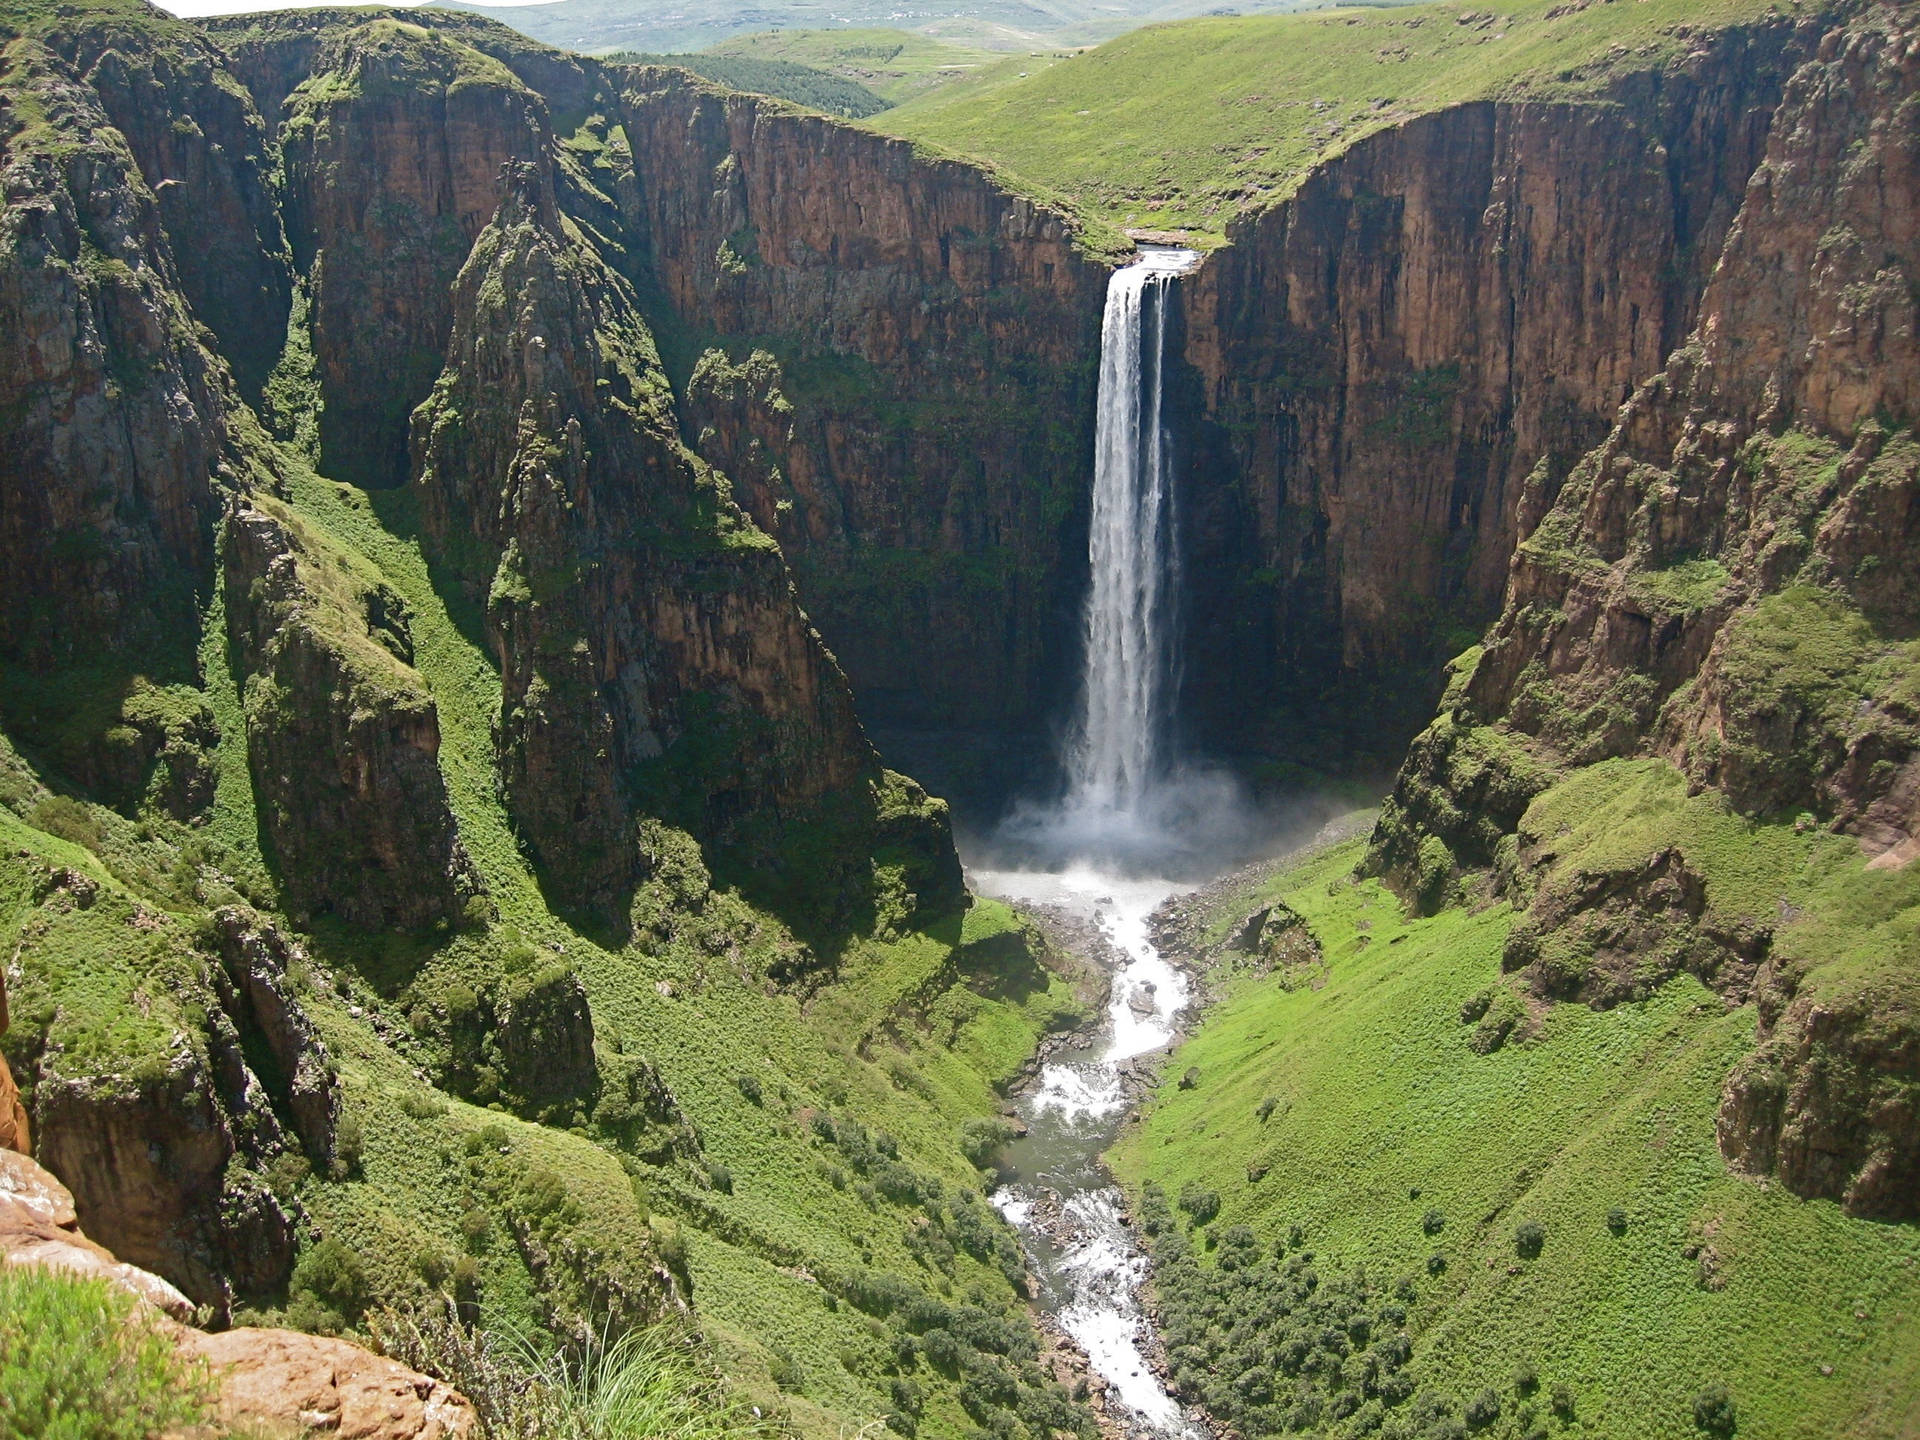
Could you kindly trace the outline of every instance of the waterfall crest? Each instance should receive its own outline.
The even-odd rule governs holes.
[[[1117,819],[1138,817],[1166,768],[1165,741],[1175,674],[1174,640],[1178,586],[1178,539],[1174,516],[1170,451],[1162,411],[1167,300],[1174,276],[1191,267],[1198,257],[1191,251],[1154,248],[1110,278],[1103,319],[1089,553],[1091,583],[1084,615],[1085,670],[1077,725],[1067,750],[1068,809],[1090,820],[1104,813]]]

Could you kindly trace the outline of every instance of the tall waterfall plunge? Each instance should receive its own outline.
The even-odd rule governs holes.
[[[1197,256],[1185,250],[1152,250],[1111,277],[1103,317],[1089,551],[1091,582],[1084,618],[1085,670],[1078,725],[1066,757],[1069,785],[1068,807],[1090,822],[1101,816],[1138,817],[1166,766],[1163,746],[1175,676],[1174,638],[1179,564],[1168,438],[1162,412],[1167,301],[1174,276],[1191,267]]]

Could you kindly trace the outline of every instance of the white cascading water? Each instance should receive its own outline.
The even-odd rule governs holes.
[[[1084,617],[1085,673],[1079,724],[1068,754],[1069,806],[1087,817],[1137,815],[1162,769],[1161,747],[1173,674],[1171,645],[1178,576],[1170,455],[1162,413],[1162,376],[1168,292],[1174,276],[1193,264],[1192,251],[1156,250],[1110,277],[1103,320],[1089,550],[1091,584]]]
[[[1163,1440],[1198,1440],[1201,1429],[1166,1390],[1153,1369],[1151,1324],[1137,1295],[1147,1267],[1124,1213],[1124,1200],[1099,1160],[1130,1104],[1122,1074],[1129,1061],[1170,1044],[1189,992],[1186,977],[1159,955],[1148,936],[1148,916],[1181,885],[1140,873],[1168,858],[1169,767],[1165,739],[1173,683],[1178,568],[1169,447],[1162,415],[1162,364],[1170,286],[1199,259],[1193,252],[1154,248],[1110,280],[1103,324],[1090,545],[1091,584],[1085,617],[1085,671],[1078,725],[1064,757],[1068,784],[1064,804],[1015,817],[1000,838],[1042,868],[970,868],[971,881],[985,893],[1059,907],[1094,920],[1114,948],[1106,1033],[1044,1065],[1038,1088],[1022,1101],[1030,1134],[1013,1144],[995,1203],[1023,1236],[1044,1304],[1109,1386],[1112,1419],[1133,1435]]]

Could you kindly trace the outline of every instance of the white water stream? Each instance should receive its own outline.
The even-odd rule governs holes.
[[[1081,1348],[1118,1403],[1114,1416],[1143,1437],[1197,1435],[1146,1359],[1150,1325],[1137,1294],[1147,1266],[1123,1213],[1123,1198],[1100,1163],[1129,1106],[1122,1077],[1129,1061],[1169,1045],[1188,996],[1187,978],[1159,955],[1148,938],[1147,918],[1180,885],[1140,875],[1190,852],[1190,829],[1226,816],[1217,782],[1171,777],[1166,748],[1168,711],[1177,678],[1175,647],[1179,571],[1170,450],[1162,415],[1167,303],[1174,278],[1199,260],[1191,251],[1154,248],[1110,280],[1103,325],[1089,552],[1091,576],[1084,625],[1086,660],[1078,721],[1066,752],[1067,794],[1060,804],[1015,816],[1002,835],[1024,857],[1021,869],[973,868],[971,881],[986,894],[1069,910],[1097,924],[1117,954],[1106,1026],[1093,1041],[1048,1063],[1023,1105],[1030,1133],[1013,1145],[995,1203],[1022,1235],[1042,1289],[1040,1301]]]

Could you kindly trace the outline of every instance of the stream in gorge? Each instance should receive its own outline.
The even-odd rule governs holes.
[[[1043,804],[1020,805],[968,858],[971,883],[984,894],[1054,908],[1100,929],[1112,969],[1107,1020],[1091,1038],[1052,1058],[1019,1104],[1028,1132],[1009,1146],[993,1201],[1020,1233],[1039,1285],[1035,1301],[1082,1350],[1110,1393],[1109,1415],[1132,1434],[1163,1438],[1206,1433],[1165,1389],[1150,1362],[1151,1324],[1139,1297],[1148,1264],[1125,1218],[1123,1197],[1101,1162],[1129,1107],[1125,1071],[1130,1061],[1170,1046],[1189,995],[1187,979],[1149,942],[1148,919],[1158,904],[1226,864],[1209,858],[1220,839],[1247,840],[1236,788],[1225,776],[1179,767],[1170,754],[1170,705],[1178,677],[1179,543],[1161,380],[1168,300],[1177,278],[1200,260],[1192,251],[1151,246],[1110,280],[1103,320],[1089,549],[1090,583],[1084,618],[1085,665],[1075,724],[1063,751],[1064,793]]]

